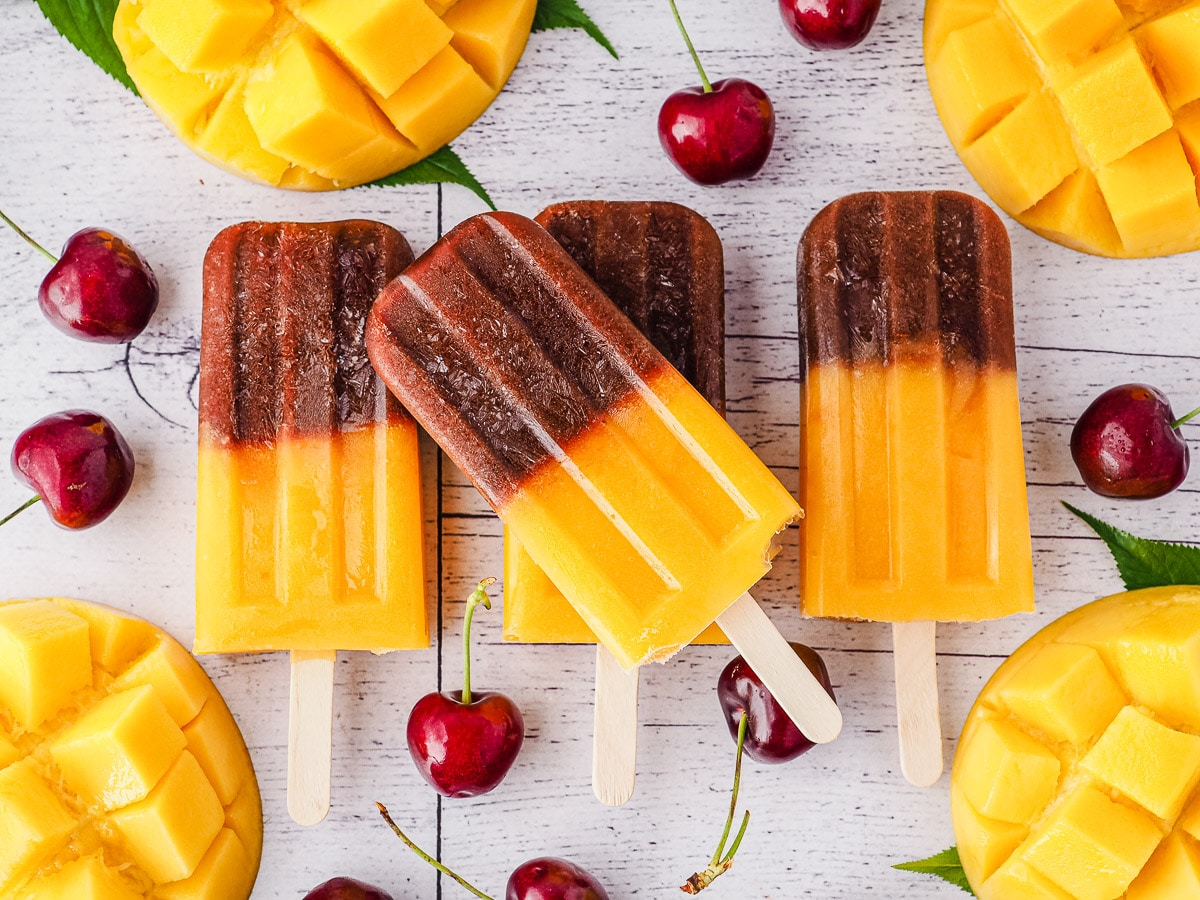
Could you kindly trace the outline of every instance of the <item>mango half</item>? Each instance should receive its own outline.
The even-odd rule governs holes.
[[[1003,663],[978,697],[961,735],[951,776],[951,804],[956,840],[968,879],[981,900],[1192,900],[1200,897],[1200,626],[1200,587],[1162,587],[1115,595],[1085,606],[1045,627]]]
[[[952,144],[979,184],[1003,210],[1042,236],[1081,251],[1111,257],[1148,257],[1200,249],[1200,204],[1196,179],[1200,166],[1200,0],[927,0],[924,34],[925,67],[934,102]]]
[[[0,603],[0,897],[28,900],[247,900],[258,872],[263,839],[260,791],[242,736],[221,696],[194,658],[171,637],[146,622],[77,600],[35,599]]]
[[[147,104],[187,146],[219,166],[265,184],[301,190],[332,190],[369,182],[415,163],[448,143],[481,115],[505,84],[524,50],[537,0],[120,0],[112,31],[129,73]]]

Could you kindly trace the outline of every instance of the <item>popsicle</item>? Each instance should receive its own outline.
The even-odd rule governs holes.
[[[575,201],[550,206],[536,219],[657,348],[719,412],[724,412],[724,262],[720,238],[704,218],[687,207],[668,202]],[[638,670],[624,671],[601,644],[597,644],[593,765],[593,789],[601,802],[620,806],[633,795],[636,776]],[[505,532],[505,639],[528,643],[596,643],[595,635],[506,527]],[[712,624],[692,643],[724,643],[727,638]]]
[[[475,216],[455,228],[383,291],[368,317],[367,351],[387,385],[463,471],[625,669],[668,658],[716,620],[748,659],[798,725],[820,742],[835,738],[842,720],[837,709],[747,592],[769,569],[776,534],[802,514],[793,497],[694,388],[677,372],[540,225],[512,213]]]
[[[943,766],[934,653],[935,621],[979,621],[1033,609],[1031,549],[1016,370],[1009,240],[1001,220],[982,202],[954,192],[860,193],[834,202],[815,217],[801,241],[798,269],[801,360],[801,500],[808,515],[800,530],[803,609],[810,615],[893,622],[902,769],[915,784],[932,784]]]
[[[200,416],[197,510],[196,652],[208,653],[287,650],[292,654],[292,730],[289,751],[289,810],[303,825],[319,821],[328,810],[332,673],[336,650],[385,651],[428,646],[419,465],[415,423],[386,390],[369,364],[363,339],[367,311],[381,288],[413,259],[408,243],[395,229],[363,220],[323,224],[245,223],[227,228],[214,239],[205,259],[199,400]]]

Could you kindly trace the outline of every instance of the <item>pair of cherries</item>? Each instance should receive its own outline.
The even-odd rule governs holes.
[[[762,168],[772,148],[775,130],[774,108],[764,90],[746,79],[732,78],[710,83],[676,8],[675,0],[670,0],[672,11],[701,78],[702,86],[686,88],[669,96],[659,112],[658,129],[660,141],[669,158],[690,179],[706,186],[752,177]],[[801,43],[815,50],[845,49],[860,43],[870,30],[879,12],[880,0],[779,0],[779,9],[787,29]]]
[[[21,432],[15,443],[10,462],[18,479],[35,492],[34,498],[0,521],[4,523],[38,501],[44,502],[56,524],[69,529],[88,528],[107,518],[126,495],[132,482],[135,465],[131,448],[111,421],[95,413],[83,410],[70,410],[47,416]],[[88,227],[69,238],[59,258],[52,255],[0,211],[0,218],[53,264],[39,287],[38,298],[43,315],[59,330],[72,337],[91,342],[114,344],[130,342],[143,331],[158,306],[159,290],[156,277],[144,258],[124,240],[109,231]]]

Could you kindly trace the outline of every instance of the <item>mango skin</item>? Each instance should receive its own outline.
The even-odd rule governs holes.
[[[120,0],[112,33],[131,77],[149,108],[192,150],[214,164],[256,182],[296,190],[333,190],[371,182],[417,163],[452,140],[484,112],[504,86],[525,48],[537,0],[267,0]]]
[[[8,689],[0,700],[0,896],[8,900],[118,900],[217,897],[227,900],[247,900],[257,875],[262,847],[261,800],[250,756],[238,728],[220,694],[194,658],[170,636],[146,622],[81,600],[51,599],[0,601],[0,618],[10,652],[0,666]],[[51,640],[57,633],[71,640]]]
[[[1197,896],[1200,877],[1200,699],[1200,587],[1171,586],[1118,594],[1093,602],[1053,622],[1019,648],[992,676],[972,707],[959,740],[951,776],[951,807],[956,840],[968,879],[980,900],[1026,900],[1035,896],[1073,900]],[[1007,740],[1005,754],[994,751],[997,731],[1021,733],[1021,740]],[[1045,759],[1052,754],[1061,770],[1048,792]],[[1060,721],[1069,693],[1080,710],[1074,710],[1068,723]],[[986,814],[978,807],[995,797],[1004,801]]]
[[[1200,250],[1200,160],[1193,123],[1200,117],[1200,0],[1023,0],[927,0],[924,34],[925,67],[933,99],[954,149],[991,199],[1027,227],[1046,238],[1082,252],[1111,257],[1151,257]]]

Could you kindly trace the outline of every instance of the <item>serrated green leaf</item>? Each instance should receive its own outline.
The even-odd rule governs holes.
[[[936,876],[958,887],[970,895],[975,896],[966,877],[957,848],[953,847],[925,859],[912,862],[896,864],[892,868],[906,871]]]
[[[382,187],[402,185],[445,183],[457,184],[466,187],[478,196],[493,210],[497,208],[488,193],[450,146],[447,145],[424,159],[402,170],[369,183],[370,187]]]
[[[580,6],[577,0],[538,0],[532,27],[533,32],[565,28],[577,28],[583,30],[609,52],[614,58],[619,59],[619,55],[611,43],[600,29]]]
[[[1160,586],[1200,584],[1200,547],[1140,538],[1116,528],[1064,502],[1065,507],[1095,530],[1104,541],[1113,556],[1126,589],[1131,590]]]
[[[121,55],[112,36],[112,26],[119,0],[37,0],[39,8],[54,28],[109,75],[136,95],[138,91],[127,71]]]

